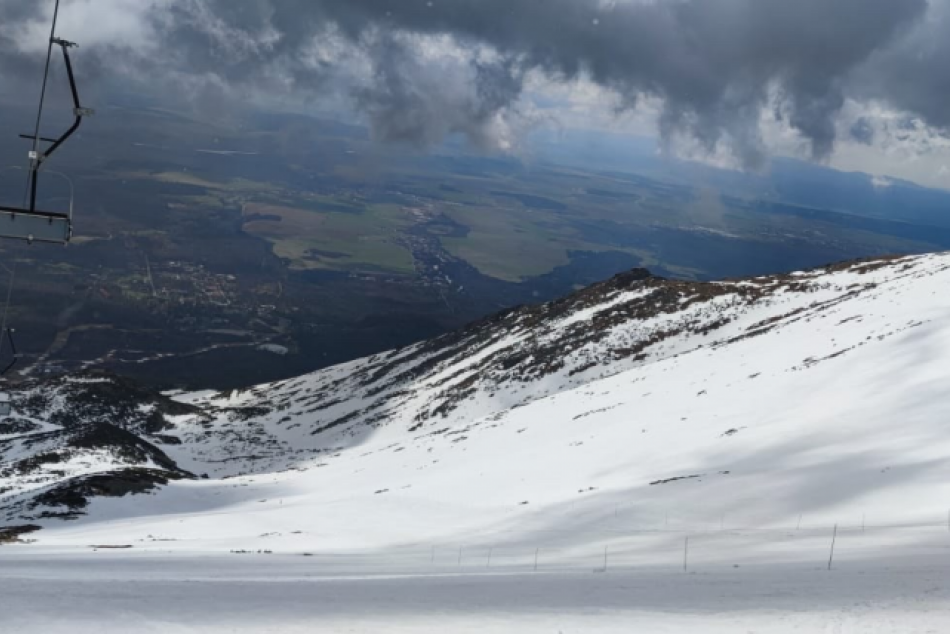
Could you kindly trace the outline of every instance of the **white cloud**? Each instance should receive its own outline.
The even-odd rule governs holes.
[[[890,187],[893,185],[893,181],[885,177],[881,176],[873,176],[871,180],[872,185],[876,189],[885,189]]]
[[[62,38],[81,41],[84,47],[114,46],[121,48],[144,47],[153,50],[157,45],[157,35],[148,17],[163,13],[155,10],[165,8],[176,0],[68,0],[62,3],[58,20],[57,34]],[[46,52],[54,6],[53,2],[42,2],[40,15],[24,24],[0,27],[21,52],[30,53]]]
[[[334,109],[353,115],[352,94],[368,95],[380,80],[380,59],[373,57],[365,46],[330,25],[318,34],[308,33],[287,52],[273,53],[281,47],[283,32],[273,26],[271,18],[276,6],[263,2],[252,5],[261,10],[259,19],[239,28],[209,8],[214,4],[200,0],[63,0],[59,34],[97,52],[106,71],[135,79],[138,59],[169,60],[166,78],[144,78],[150,83],[175,82],[184,96],[210,88],[221,92],[238,91],[256,105],[311,111]],[[499,151],[517,152],[521,133],[535,126],[606,131],[657,137],[666,103],[654,93],[620,94],[611,88],[623,82],[593,80],[590,72],[559,72],[541,64],[526,72],[520,97],[487,113],[480,111],[477,77],[472,75],[472,60],[489,65],[501,61],[501,52],[472,38],[461,39],[435,31],[427,35],[401,35],[401,42],[411,42],[412,58],[407,63],[420,72],[408,78],[406,103],[419,111],[399,114],[405,126],[422,128],[432,118],[442,118],[434,129],[437,134],[464,132],[474,140]],[[710,113],[684,111],[685,122],[665,129],[665,148],[676,155],[730,168],[753,164],[758,155],[815,156],[813,138],[805,138],[802,125],[780,112],[788,106],[787,82],[777,77],[767,94],[766,103],[744,101],[742,86],[725,83],[727,93]],[[832,167],[912,180],[926,185],[949,188],[950,136],[882,100],[856,94],[833,116],[838,139],[828,160]],[[0,34],[11,39],[17,50],[33,55],[45,50],[52,2],[44,2],[42,14],[15,28],[0,23]],[[188,28],[214,48],[202,68],[191,68],[189,54],[163,42],[168,33],[181,27],[183,15]],[[615,26],[615,14],[632,5],[656,5],[668,0],[598,0],[590,6],[595,29],[605,33]],[[946,0],[934,0],[924,26],[932,31],[950,5]],[[871,144],[850,138],[849,131],[860,118],[874,136]],[[299,77],[301,70],[326,79],[327,84],[306,84]],[[219,72],[214,65],[218,55],[233,65]],[[724,24],[746,24],[739,16],[731,14]],[[359,111],[370,119],[381,109]],[[902,45],[917,31],[909,27]],[[246,72],[239,62],[249,59]],[[728,105],[741,104],[733,112]],[[266,64],[251,63],[266,58]],[[167,10],[176,7],[175,17]]]

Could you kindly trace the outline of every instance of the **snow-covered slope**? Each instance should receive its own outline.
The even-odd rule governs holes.
[[[24,385],[14,396],[16,415],[0,424],[0,523],[45,526],[35,537],[44,544],[134,543],[145,549],[158,540],[165,549],[301,551],[380,548],[448,542],[549,545],[567,549],[619,530],[728,526],[754,528],[809,524],[945,521],[950,485],[950,255],[934,255],[852,263],[790,275],[706,284],[663,280],[638,269],[554,303],[512,310],[435,340],[294,379],[239,392],[157,396],[108,377],[87,377]]]

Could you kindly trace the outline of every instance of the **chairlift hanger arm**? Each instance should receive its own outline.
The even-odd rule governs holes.
[[[68,50],[76,44],[59,38],[54,38],[53,43],[61,47],[63,54],[72,96],[74,108],[73,112],[75,117],[73,125],[62,135],[53,144],[44,154],[43,161],[50,156],[71,136],[76,132],[82,122],[84,116],[91,114],[91,111],[82,107],[81,105],[72,65]]]
[[[59,46],[62,50],[73,101],[74,121],[70,128],[57,139],[52,144],[45,152],[32,158],[31,165],[31,180],[30,211],[35,212],[38,184],[38,172],[43,162],[47,159],[67,140],[78,130],[84,117],[92,114],[92,110],[82,107],[75,79],[73,68],[69,54],[69,49],[77,44],[55,37],[51,39],[51,43]]]

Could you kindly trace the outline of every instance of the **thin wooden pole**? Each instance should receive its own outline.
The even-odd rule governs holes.
[[[832,568],[833,559],[836,540],[837,528],[838,528],[837,523],[834,527],[833,538],[831,546],[831,550],[828,565],[829,572]]]

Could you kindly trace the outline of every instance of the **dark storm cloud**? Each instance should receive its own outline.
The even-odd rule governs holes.
[[[161,56],[138,59],[152,77],[197,78],[251,94],[288,92],[316,100],[332,91],[348,93],[380,138],[424,145],[458,131],[486,147],[495,144],[498,116],[516,114],[527,74],[535,70],[556,81],[586,77],[620,95],[624,107],[634,108],[644,96],[657,97],[662,104],[661,131],[667,140],[684,134],[711,151],[723,143],[747,166],[761,165],[766,153],[758,125],[762,112],[774,113],[809,140],[814,158],[826,158],[835,146],[836,118],[847,98],[857,94],[887,100],[940,125],[950,125],[950,109],[945,108],[950,76],[937,65],[948,60],[949,45],[938,27],[929,26],[934,48],[931,58],[914,57],[912,38],[901,38],[907,29],[923,22],[928,11],[928,0],[485,0],[183,0],[154,4],[147,18],[161,41]],[[444,60],[420,53],[418,36],[445,37],[465,58]],[[369,59],[369,73],[357,80],[347,64]],[[314,55],[314,48],[341,40],[349,46]],[[29,12],[23,0],[0,0],[0,10],[12,5]],[[888,70],[886,78],[865,70],[873,62]]]
[[[950,2],[933,1],[927,18],[915,32],[912,38],[905,38],[895,46],[880,51],[861,75],[861,88],[865,95],[885,100],[898,108],[918,114],[930,125],[944,129],[950,129]]]
[[[923,16],[928,5],[923,0],[702,0],[609,4],[571,0],[483,0],[471,1],[407,0],[397,3],[380,0],[321,1],[313,11],[338,24],[356,40],[371,25],[385,23],[414,32],[447,33],[472,42],[486,42],[530,68],[539,68],[557,76],[572,78],[585,71],[598,83],[616,90],[633,104],[642,93],[657,96],[664,100],[663,126],[668,133],[685,130],[711,149],[726,134],[745,162],[754,162],[762,155],[754,121],[767,98],[770,85],[782,92],[782,113],[790,124],[812,142],[814,156],[824,158],[832,149],[835,136],[834,116],[845,102],[841,84],[850,71],[892,40],[898,30]]]
[[[367,115],[377,138],[386,141],[402,142],[419,146],[431,145],[454,133],[463,133],[477,146],[489,148],[499,144],[493,136],[491,124],[495,114],[503,110],[515,108],[523,88],[523,74],[513,63],[504,61],[470,63],[470,73],[461,80],[470,85],[458,86],[459,78],[452,75],[458,70],[454,65],[443,66],[437,63],[421,63],[404,42],[383,36],[373,47],[373,58],[377,60],[373,80],[367,85],[354,91],[355,102]]]
[[[36,71],[42,67],[42,61],[25,56],[17,52],[14,39],[15,29],[7,31],[0,29],[0,80],[5,86],[19,85],[29,77],[35,77]],[[30,19],[40,15],[40,7],[38,3],[25,0],[0,0],[0,27],[4,23],[11,25],[23,24]]]

